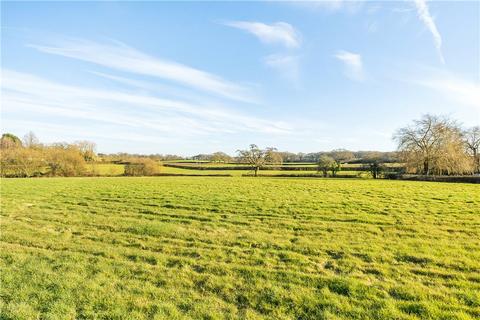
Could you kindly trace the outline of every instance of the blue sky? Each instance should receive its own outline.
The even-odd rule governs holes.
[[[395,150],[391,137],[395,130],[426,113],[449,115],[467,126],[479,125],[480,121],[480,5],[478,1],[463,2],[451,1],[347,2],[338,0],[331,2],[46,2],[2,2],[1,130],[22,136],[31,130],[44,142],[85,140],[96,141],[99,152],[173,153],[185,155],[220,151],[231,153],[252,143],[295,152],[310,152],[340,148],[355,150]]]

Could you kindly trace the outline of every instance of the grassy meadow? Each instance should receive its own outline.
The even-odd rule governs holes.
[[[255,172],[252,170],[244,170],[240,169],[230,170],[208,170],[208,167],[237,167],[239,164],[217,163],[212,163],[208,162],[201,165],[195,162],[195,166],[207,167],[207,169],[198,170],[189,168],[190,163],[174,162],[176,164],[182,164],[186,168],[165,166],[159,163],[158,172],[162,174],[189,175],[228,175],[238,177],[244,175],[251,175]],[[125,165],[121,164],[105,163],[93,163],[87,165],[87,172],[92,175],[99,176],[120,176],[125,174]],[[258,174],[265,175],[289,175],[312,176],[322,176],[322,174],[316,171],[296,171],[274,170],[260,170]],[[345,167],[337,174],[341,175],[358,176],[369,176],[369,173],[365,172],[348,170],[351,166],[352,168],[358,165],[350,165]],[[316,168],[317,164],[295,164],[296,167],[312,167]]]
[[[479,185],[379,180],[335,179],[205,177],[160,177],[128,178],[97,178],[1,179],[0,319],[479,319],[480,315],[480,190]]]

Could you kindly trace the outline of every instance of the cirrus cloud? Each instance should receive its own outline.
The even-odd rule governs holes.
[[[429,11],[429,8],[426,0],[414,0],[415,8],[416,6],[418,16],[433,36],[434,44],[439,55],[440,59],[443,64],[445,63],[441,48],[442,46],[442,38],[439,32],[434,20]]]
[[[344,64],[345,68],[345,72],[346,76],[352,80],[359,81],[364,81],[364,75],[362,58],[360,54],[358,54],[343,50],[339,50],[334,56]]]
[[[52,40],[53,45],[33,44],[29,46],[45,53],[67,57],[92,63],[113,69],[136,74],[151,76],[174,82],[188,87],[234,100],[249,102],[255,102],[255,98],[247,88],[224,79],[217,75],[176,62],[163,59],[151,56],[117,41],[106,43],[102,43],[80,39],[70,38],[66,40]]]
[[[290,48],[294,48],[299,47],[301,42],[299,33],[298,33],[293,26],[285,22],[278,22],[271,24],[267,24],[259,22],[241,21],[229,21],[224,23],[225,25],[249,32],[257,37],[261,41],[268,44],[280,44],[286,47]]]

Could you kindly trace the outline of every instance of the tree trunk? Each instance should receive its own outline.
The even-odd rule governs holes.
[[[255,167],[255,171],[254,176],[257,177],[259,168],[257,167]]]
[[[424,160],[423,169],[423,174],[425,175],[429,175],[429,162],[428,160]]]
[[[475,148],[473,151],[474,165],[474,172],[476,173],[480,173],[480,157],[478,153],[478,149]]]

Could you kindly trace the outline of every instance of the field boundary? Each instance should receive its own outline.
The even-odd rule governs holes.
[[[467,183],[480,184],[480,176],[432,176],[412,175],[403,175],[398,177],[398,180],[416,181],[435,182],[461,183]]]
[[[174,173],[158,173],[153,175],[154,176],[178,176],[197,177],[234,177],[230,174],[192,174]]]
[[[320,174],[258,174],[257,177],[276,177],[297,178],[342,178],[355,179],[353,178],[364,179],[356,175],[345,175],[337,174],[336,176],[332,176],[330,175],[326,177]],[[254,177],[256,176],[252,173],[253,174],[243,174],[240,176],[245,177]]]

